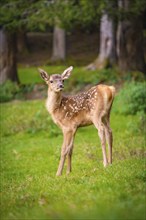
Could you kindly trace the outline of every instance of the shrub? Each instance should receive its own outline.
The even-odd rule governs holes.
[[[7,80],[4,84],[0,85],[0,102],[6,102],[12,100],[19,91],[20,90],[19,86],[15,83],[12,83],[14,82],[8,80],[8,82]]]
[[[131,81],[132,80],[140,82],[143,82],[145,80],[145,76],[142,72],[138,71],[131,71],[133,72],[128,72],[122,73],[122,80],[127,81]]]
[[[32,91],[34,86],[33,84],[27,85],[18,85],[18,84],[13,82],[9,80],[4,83],[5,84],[0,85],[0,102],[5,102],[15,99],[24,99],[24,94],[25,94]]]
[[[114,83],[118,81],[119,80],[118,76],[119,78],[119,72],[117,72],[117,70],[113,68],[106,68],[108,69],[104,69],[98,70],[98,73],[99,81],[109,82],[107,83],[111,82]]]
[[[146,86],[145,82],[130,82],[125,84],[122,90],[121,90],[116,98],[116,107],[118,112],[122,114],[132,114],[132,115],[136,114],[140,112],[145,114],[146,112]]]

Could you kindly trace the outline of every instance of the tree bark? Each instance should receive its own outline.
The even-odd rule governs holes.
[[[53,52],[51,60],[54,61],[64,61],[66,57],[66,41],[65,30],[57,26],[54,27],[53,38]]]
[[[17,73],[16,58],[16,36],[14,33],[10,33],[5,31],[2,29],[0,29],[0,84],[4,83],[8,79],[15,82],[19,82]]]
[[[136,16],[138,17],[132,16],[128,21],[127,19],[119,21],[118,25],[117,34],[117,46],[118,64],[121,71],[139,71],[144,72],[146,71],[146,67],[144,57],[144,44],[143,31],[142,20],[141,16]],[[118,3],[119,8],[126,10],[130,7],[130,1],[128,0],[119,0]]]
[[[21,30],[17,32],[17,52],[20,53],[28,53],[28,45],[26,31],[25,30]]]
[[[116,34],[115,25],[113,19],[109,17],[108,13],[105,11],[102,16],[101,18],[100,25],[100,45],[99,54],[96,60],[87,67],[87,69],[100,69],[108,67],[106,66],[111,66],[115,65],[117,60],[116,51]]]

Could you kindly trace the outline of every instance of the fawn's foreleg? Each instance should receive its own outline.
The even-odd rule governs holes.
[[[61,175],[63,170],[64,164],[66,157],[67,154],[68,156],[68,162],[67,173],[71,172],[71,160],[72,152],[74,137],[75,132],[73,130],[69,130],[64,132],[63,133],[64,137],[61,153],[61,157],[58,168],[56,175],[56,176],[60,176]]]

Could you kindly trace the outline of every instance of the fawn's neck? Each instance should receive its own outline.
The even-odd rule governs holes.
[[[49,89],[48,90],[48,95],[46,104],[47,110],[50,112],[48,113],[53,113],[56,109],[60,107],[61,102],[62,98],[62,96],[61,92],[55,92]]]

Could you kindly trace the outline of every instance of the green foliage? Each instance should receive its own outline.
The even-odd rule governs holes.
[[[97,26],[99,24],[100,18],[99,7],[100,9],[100,1],[92,0],[93,1],[88,1],[80,0],[76,6],[76,23],[82,27],[87,27],[85,28],[90,29],[90,26],[95,25]]]
[[[21,28],[26,26],[26,16],[29,10],[30,3],[26,1],[18,0],[20,1],[14,0],[4,0],[6,1],[1,1],[0,6],[0,15],[1,19],[0,22],[0,26],[1,26],[8,30],[15,31],[21,29]]]
[[[139,71],[130,71],[132,72],[128,72],[122,73],[122,80],[125,81],[130,81],[128,82],[132,81],[143,82],[145,81],[145,77],[144,73],[143,73]]]
[[[0,102],[4,102],[9,101],[15,98],[18,93],[20,92],[20,90],[19,86],[15,83],[14,83],[11,81],[7,81],[7,82],[1,85],[0,86]]]
[[[128,10],[118,9],[117,6],[117,1],[113,0],[108,1],[106,0],[94,0],[90,1],[80,0],[79,1],[73,0],[54,0],[56,1],[51,0],[45,1],[47,0],[32,0],[28,1],[18,0],[2,0],[0,3],[0,15],[1,19],[0,22],[0,26],[2,26],[6,29],[16,31],[20,29],[37,30],[45,31],[46,29],[55,26],[53,25],[58,25],[66,29],[72,29],[75,25],[85,26],[90,29],[90,25],[96,25],[99,23],[101,14],[105,9],[111,16],[115,16],[119,18],[124,18],[124,16],[128,17],[141,14],[146,8],[145,0],[136,0],[130,1],[130,6]]]
[[[9,80],[4,83],[5,84],[0,85],[0,102],[5,102],[15,99],[23,99],[25,94],[28,92],[32,91],[33,89],[33,84],[25,85],[18,85],[18,84],[13,82]]]
[[[119,81],[119,74],[117,70],[113,68],[109,68],[107,69],[103,69],[98,71],[99,79],[102,81],[109,83],[114,83]]]
[[[49,27],[51,27],[57,24],[57,25],[61,26],[70,27],[71,23],[73,26],[73,21],[76,14],[76,6],[73,7],[73,2],[71,1],[62,1],[58,0],[54,1],[50,0],[46,1],[38,0],[29,1],[17,0],[5,0],[7,1],[2,1],[0,4],[0,15],[1,19],[0,24],[2,26],[6,29],[15,31],[24,28],[22,29],[29,30],[37,30],[44,31]]]
[[[142,1],[136,0],[132,0],[134,1],[128,1],[130,2],[129,13],[131,15],[140,15],[144,12],[146,8],[146,4],[145,0],[140,0]]]
[[[63,176],[59,177],[55,177],[55,173],[59,162],[61,143],[62,145],[62,135],[56,136],[50,133],[50,128],[52,124],[44,105],[44,101],[30,101],[28,102],[17,102],[1,104],[1,116],[0,120],[1,136],[1,179],[0,183],[1,193],[1,219],[13,219],[17,220],[22,219],[26,220],[31,219],[98,219],[104,220],[107,219],[111,220],[124,219],[126,220],[145,219],[145,183],[146,177],[145,173],[144,146],[145,142],[144,135],[133,131],[129,125],[137,122],[137,115],[119,115],[112,112],[111,123],[114,135],[113,158],[113,165],[103,169],[102,158],[102,153],[99,140],[96,129],[91,126],[85,128],[79,129],[76,135],[75,146],[73,158],[73,169],[71,175],[66,175],[64,170]],[[41,128],[34,132],[28,130],[36,128]],[[55,131],[60,131],[56,126]],[[41,127],[41,123],[46,125]]]
[[[116,101],[120,107],[118,110],[119,113],[126,114],[136,114],[139,112],[146,113],[146,86],[145,82],[128,82],[127,84],[126,82],[123,88],[118,95],[116,99]]]

